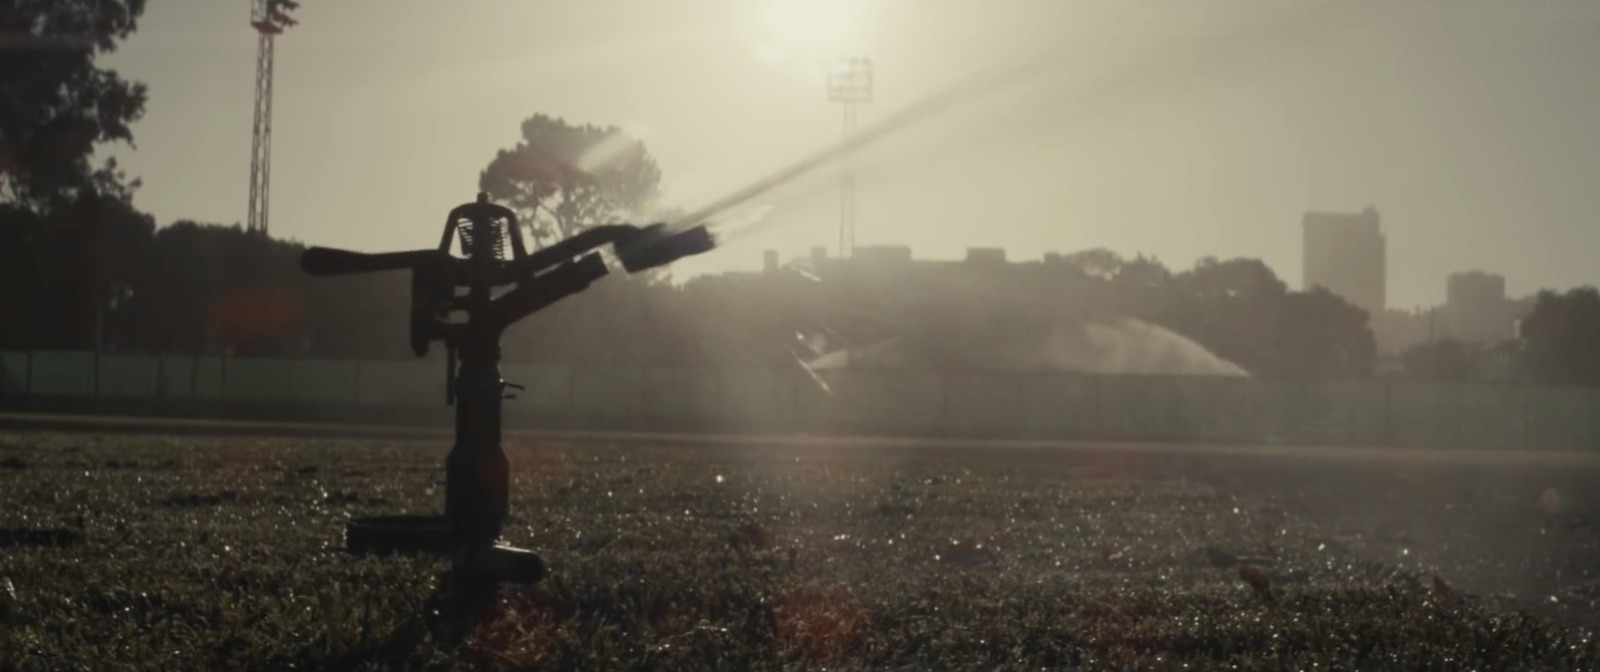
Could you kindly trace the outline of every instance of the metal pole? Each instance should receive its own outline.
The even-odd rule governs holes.
[[[836,63],[829,74],[828,91],[830,100],[840,102],[842,106],[842,144],[840,176],[840,209],[839,256],[843,258],[853,256],[855,241],[856,210],[855,205],[856,188],[853,161],[853,150],[847,143],[856,130],[858,104],[872,100],[872,61],[862,57],[854,57]]]
[[[847,241],[848,256],[853,257],[854,249],[856,242],[856,184],[853,157],[854,153],[852,149],[844,155],[843,165],[845,185],[845,198]],[[846,136],[853,135],[856,129],[857,105],[855,101],[845,103],[845,114]]]
[[[847,149],[841,160],[841,199],[840,208],[839,257],[844,258],[853,256],[855,241],[855,181],[853,161],[853,150]],[[849,137],[854,133],[856,125],[856,101],[847,100],[842,103],[842,141],[847,142]]]
[[[461,342],[459,374],[454,382],[456,389],[456,443],[446,460],[447,479],[445,509],[460,549],[476,550],[490,546],[499,537],[508,509],[508,476],[509,462],[501,443],[502,399],[505,387],[499,369],[500,355],[496,334],[471,333],[469,328],[469,336]]]

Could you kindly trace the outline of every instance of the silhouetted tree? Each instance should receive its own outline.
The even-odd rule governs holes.
[[[96,335],[115,330],[117,321],[130,319],[136,307],[132,302],[150,267],[144,255],[153,225],[151,218],[134,210],[126,200],[90,193],[56,204],[48,214],[13,205],[0,205],[0,266],[5,267],[0,295],[0,343],[7,347],[90,348],[113,341]]]
[[[142,115],[146,89],[96,65],[95,59],[131,34],[144,7],[143,0],[61,0],[50,2],[6,3],[0,10],[0,31],[7,43],[0,50],[0,229],[0,343],[8,347],[92,347],[126,309],[143,267],[137,258],[153,224],[131,207],[131,192],[138,184],[127,180],[112,159],[94,166],[94,152],[102,143],[132,140],[130,125]]]
[[[661,171],[641,141],[628,136],[620,128],[570,124],[561,119],[539,114],[522,122],[520,142],[512,149],[499,151],[480,175],[480,189],[497,201],[509,204],[531,231],[535,245],[547,245],[593,225],[638,217],[654,205]]]
[[[1531,312],[1522,322],[1520,337],[1522,364],[1531,378],[1543,383],[1570,385],[1600,385],[1600,291],[1593,287],[1583,287],[1563,293],[1541,291]]]
[[[1377,349],[1364,312],[1332,294],[1322,291],[1293,293],[1262,260],[1201,258],[1191,270],[1170,273],[1157,259],[1140,256],[1130,261],[1104,248],[1063,255],[1061,261],[1104,283],[1096,303],[1096,309],[1147,320],[1177,332],[1260,377],[1310,379],[1369,376]]]
[[[1257,299],[1282,297],[1287,291],[1287,286],[1262,260],[1240,258],[1223,261],[1209,256],[1198,260],[1194,268],[1178,275],[1177,280],[1188,295],[1195,297],[1240,297]]]
[[[659,207],[656,201],[660,170],[643,143],[615,126],[580,125],[539,113],[521,123],[521,139],[514,148],[500,151],[480,175],[480,189],[513,209],[530,231],[535,248],[548,245],[595,225],[627,221],[635,224],[663,220],[675,212]],[[671,291],[652,282],[666,277],[666,269],[655,269],[637,277],[611,278],[522,322],[506,334],[507,356],[546,361],[553,358],[594,364],[646,363],[665,356],[666,338],[658,322],[650,329],[639,328],[657,314],[649,308]]]
[[[1123,258],[1115,252],[1105,248],[1092,248],[1062,255],[1061,262],[1080,270],[1090,277],[1108,280],[1117,276],[1125,262]]]
[[[146,3],[142,0],[52,0],[48,2],[7,2],[0,9],[0,31],[7,43],[0,56],[0,174],[0,201],[23,210],[46,213],[88,193],[124,195],[124,178],[110,159],[97,168],[91,164],[96,147],[107,142],[132,142],[131,125],[143,115],[146,88],[96,64],[96,56],[110,52],[133,32]]]
[[[1376,341],[1367,324],[1366,312],[1320,287],[1308,292],[1288,293],[1271,313],[1260,334],[1266,336],[1261,358],[1253,357],[1244,366],[1255,366],[1267,376],[1299,379],[1319,379],[1365,377],[1371,374],[1372,364],[1376,357]]]

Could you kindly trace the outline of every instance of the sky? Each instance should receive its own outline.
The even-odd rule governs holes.
[[[1379,210],[1388,242],[1389,304],[1399,309],[1438,304],[1451,272],[1478,269],[1505,274],[1511,294],[1600,283],[1600,127],[1600,4],[1583,0],[1150,0],[1134,3],[1105,0],[460,0],[451,3],[301,0],[300,24],[277,39],[270,226],[273,236],[373,252],[432,246],[450,208],[475,198],[478,173],[499,150],[516,144],[520,120],[537,113],[624,128],[642,139],[661,165],[665,202],[691,211],[841,139],[841,108],[827,99],[822,69],[839,56],[864,55],[874,60],[874,99],[858,112],[863,128],[959,82],[1027,69],[857,153],[857,244],[907,244],[919,258],[958,258],[968,246],[1001,246],[1015,260],[1096,247],[1152,256],[1180,269],[1205,256],[1261,258],[1293,287],[1301,287],[1300,217],[1306,211]],[[151,89],[145,118],[135,126],[136,147],[109,150],[143,183],[135,202],[164,224],[183,219],[231,224],[246,219],[256,44],[246,0],[151,1],[137,33],[105,63]],[[745,227],[721,249],[675,266],[675,276],[758,268],[765,248],[789,257],[838,241],[838,169],[828,165],[723,217]]]

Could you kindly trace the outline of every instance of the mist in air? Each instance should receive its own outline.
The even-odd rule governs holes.
[[[727,0],[405,3],[254,0],[250,25],[238,1],[48,0],[0,11],[0,61],[14,63],[0,114],[0,509],[0,649],[26,669],[458,669],[1219,669],[1600,669],[1600,291],[1593,251],[1599,248],[1600,5],[1590,0],[1203,0]],[[855,55],[873,60],[874,95],[857,110],[829,99],[823,67]],[[117,52],[88,58],[74,34],[88,27]]]
[[[1005,246],[1015,259],[1105,245],[1126,254],[1149,253],[1178,268],[1210,253],[1262,258],[1285,278],[1297,281],[1300,271],[1298,217],[1306,210],[1357,211],[1370,204],[1385,213],[1395,264],[1390,278],[1396,306],[1437,303],[1446,273],[1481,266],[1507,275],[1514,291],[1591,281],[1566,245],[1587,233],[1575,224],[1600,204],[1572,178],[1598,168],[1600,149],[1579,124],[1577,110],[1600,108],[1600,91],[1561,68],[1535,68],[1534,58],[1575,59],[1565,47],[1528,48],[1517,58],[1503,58],[1499,41],[1477,39],[1478,32],[1578,31],[1588,20],[1570,7],[1520,15],[1502,2],[1451,6],[1419,2],[1378,5],[1354,3],[1224,3],[1208,14],[1075,5],[1049,17],[1074,16],[1053,40],[1024,31],[1012,46],[984,45],[969,62],[910,84],[898,83],[890,60],[879,66],[880,99],[863,107],[855,148],[860,243],[907,244],[922,258],[959,258],[968,245]],[[763,248],[801,256],[811,245],[833,245],[839,205],[836,144],[749,162],[766,168],[688,197],[686,210],[720,205],[765,175],[782,177],[740,204],[766,206],[760,226],[742,226],[718,254],[687,263],[676,274],[756,268]],[[1440,251],[1432,240],[1443,231],[1469,228],[1478,233]],[[1556,109],[1543,88],[1571,90],[1569,105]],[[1514,221],[1545,228],[1542,236],[1522,235]],[[1537,280],[1557,272],[1566,280]],[[784,174],[811,161],[808,171]]]
[[[986,370],[1121,375],[1222,376],[1239,377],[1249,376],[1243,368],[1218,356],[1192,340],[1163,327],[1133,318],[1120,317],[1059,325],[1034,338],[1025,338],[970,354],[972,361],[981,362]],[[841,348],[816,357],[805,364],[813,371],[923,369],[930,363],[920,360],[911,346],[923,333],[886,340],[857,348]]]

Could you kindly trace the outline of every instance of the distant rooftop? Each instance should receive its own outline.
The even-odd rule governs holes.
[[[1381,235],[1381,216],[1374,207],[1368,206],[1363,210],[1355,213],[1345,212],[1313,211],[1306,211],[1302,220],[1302,228],[1323,230],[1334,229],[1346,229],[1359,227],[1372,233]]]
[[[1305,217],[1309,219],[1373,219],[1380,218],[1380,214],[1373,205],[1369,205],[1359,212],[1349,212],[1327,211],[1310,210],[1305,213]]]

